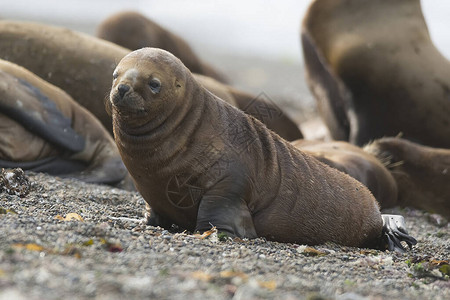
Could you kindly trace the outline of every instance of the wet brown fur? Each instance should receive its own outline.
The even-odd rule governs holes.
[[[269,128],[286,140],[291,141],[303,138],[303,136],[298,125],[289,118],[275,104],[269,101],[239,90],[217,81],[212,78],[196,74],[194,74],[194,79],[208,90],[226,102],[240,109],[246,113],[253,116],[263,123]]]
[[[396,181],[399,190],[398,205],[414,207],[432,212],[438,213],[450,218],[450,149],[433,148],[414,143],[401,138],[382,138],[365,147],[366,151],[376,156],[380,159],[388,162],[388,167]]]
[[[391,207],[397,205],[397,186],[393,176],[383,163],[373,155],[365,151],[361,148],[343,141],[333,141],[329,142],[302,140],[292,141],[293,145],[302,151],[314,157],[320,161],[349,175],[364,184],[373,194],[382,208]]]
[[[382,221],[376,201],[367,188],[353,178],[326,165],[299,150],[269,130],[259,121],[217,98],[198,84],[189,71],[179,60],[166,51],[150,48],[145,48],[128,54],[118,65],[110,96],[113,115],[115,139],[124,162],[135,181],[137,188],[155,213],[162,219],[192,231],[209,229],[212,225],[233,235],[251,238],[261,236],[276,241],[315,244],[331,241],[350,246],[367,246],[375,244],[381,235]],[[168,188],[176,178],[178,188],[189,188],[197,193],[195,197],[180,197],[176,207]],[[153,93],[148,84],[157,78],[162,83],[159,93]],[[129,86],[129,90],[121,98],[118,88],[121,84]]]

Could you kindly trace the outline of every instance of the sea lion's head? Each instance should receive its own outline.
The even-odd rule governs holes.
[[[152,123],[159,124],[170,116],[178,107],[183,106],[185,97],[186,83],[190,77],[189,70],[183,65],[179,59],[167,51],[155,48],[143,48],[130,53],[121,60],[113,73],[113,82],[109,100],[106,104],[107,108],[112,114],[115,119],[119,118],[121,125],[131,128],[135,128]]]

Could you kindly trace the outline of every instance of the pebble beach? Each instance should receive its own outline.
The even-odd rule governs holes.
[[[449,270],[450,244],[449,225],[442,217],[411,209],[392,209],[384,212],[404,215],[409,233],[419,242],[410,252],[402,253],[345,247],[334,244],[312,246],[271,242],[264,239],[236,240],[219,236],[213,231],[202,234],[174,231],[142,224],[145,206],[140,194],[104,186],[83,183],[78,181],[25,172],[30,182],[30,193],[23,197],[2,192],[0,200],[0,299],[144,299],[392,299],[447,299],[450,291]]]

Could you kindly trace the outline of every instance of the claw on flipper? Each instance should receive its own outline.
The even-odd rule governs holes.
[[[406,252],[406,250],[401,243],[401,241],[405,241],[408,246],[411,249],[413,245],[417,244],[417,240],[408,234],[405,227],[405,222],[403,216],[398,215],[394,215],[382,214],[383,223],[383,227],[382,238],[384,243],[383,247],[390,251],[397,251],[402,253]]]

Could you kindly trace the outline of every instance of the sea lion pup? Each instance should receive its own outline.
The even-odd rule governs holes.
[[[6,61],[0,60],[0,135],[0,167],[13,168],[20,167],[24,169],[47,173],[60,176],[77,178],[86,182],[114,184],[119,182],[127,176],[127,171],[122,162],[116,146],[110,135],[93,115],[74,101],[70,96],[60,89],[48,83],[22,67]]]
[[[291,142],[295,147],[308,154],[320,161],[349,175],[365,185],[372,193],[382,208],[392,207],[397,205],[397,187],[395,179],[390,172],[378,158],[359,147],[342,141],[333,141],[329,142],[305,140],[298,140]]]
[[[263,123],[269,128],[286,140],[291,141],[303,138],[303,136],[298,125],[294,122],[278,107],[273,103],[269,101],[239,90],[218,81],[210,77],[197,74],[193,74],[195,80],[202,85],[208,90],[226,102],[240,109],[246,113],[253,116]]]
[[[115,139],[123,160],[135,182],[137,188],[151,208],[153,215],[148,219],[151,225],[174,224],[191,231],[209,230],[212,225],[233,236],[252,238],[259,236],[282,242],[317,244],[329,241],[351,246],[375,247],[384,239],[391,249],[402,248],[400,241],[404,239],[410,244],[416,241],[406,235],[401,224],[395,222],[395,217],[386,217],[384,224],[375,199],[366,187],[351,177],[324,164],[297,149],[264,126],[261,122],[216,97],[198,84],[181,61],[167,51],[153,48],[143,48],[129,54],[121,60],[113,74],[113,84],[108,105],[112,114]]]
[[[13,62],[24,67],[48,82],[62,89],[81,105],[89,110],[112,134],[112,126],[110,116],[105,112],[104,99],[108,94],[111,82],[109,77],[104,75],[113,71],[117,63],[130,51],[115,44],[84,34],[67,29],[38,23],[0,20],[0,58]]]
[[[317,100],[321,116],[327,124],[334,139],[342,139],[361,146],[375,139],[385,136],[395,136],[401,132],[406,139],[433,147],[450,148],[450,63],[432,44],[421,9],[419,0],[400,0],[396,1],[380,0],[369,1],[351,0],[316,0],[311,5],[303,21],[301,37],[306,68],[311,89]]]
[[[414,143],[401,138],[383,138],[377,140],[365,147],[366,151],[375,155],[381,160],[387,161],[388,167],[396,181],[399,191],[398,205],[405,206],[410,206],[441,214],[450,219],[450,149],[445,149],[433,148]]]
[[[111,16],[106,19],[98,26],[96,34],[97,37],[107,40],[129,49],[136,50],[145,47],[152,47],[164,49],[170,52],[180,59],[191,72],[206,75],[222,82],[226,82],[225,77],[208,64],[202,61],[194,52],[187,42],[182,38],[156,23],[140,13],[131,11],[117,13]]]

